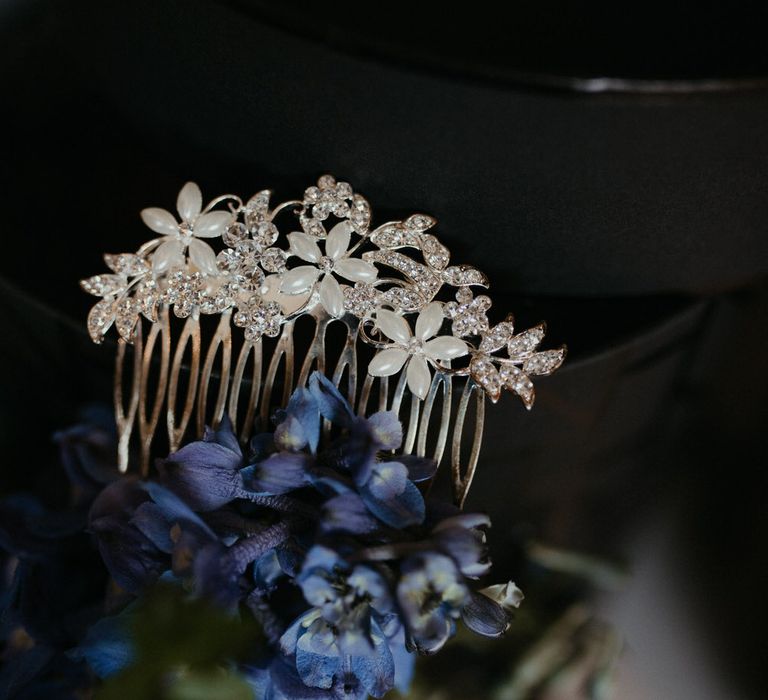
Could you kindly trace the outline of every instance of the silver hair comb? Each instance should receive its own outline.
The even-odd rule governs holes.
[[[545,332],[544,323],[516,334],[511,316],[492,326],[487,318],[491,298],[473,293],[472,287],[488,288],[487,276],[472,266],[450,264],[450,252],[431,232],[437,221],[422,213],[371,228],[371,206],[347,184],[325,175],[299,199],[270,207],[271,191],[260,191],[245,203],[234,194],[217,197],[204,207],[200,188],[190,181],[181,189],[177,201],[178,218],[161,207],[142,210],[143,221],[157,236],[132,253],[103,256],[111,271],[80,282],[85,291],[102,298],[90,311],[87,323],[91,338],[98,343],[113,324],[119,334],[114,387],[120,470],[129,469],[132,436],[138,432],[138,467],[146,474],[163,407],[170,450],[177,450],[192,425],[199,436],[207,425],[218,426],[226,413],[244,443],[315,369],[328,374],[361,415],[371,408],[396,411],[406,429],[403,451],[442,460],[450,438],[454,501],[463,505],[477,466],[482,438],[486,396],[495,404],[504,388],[520,397],[529,410],[535,398],[531,375],[549,375],[563,363],[566,348],[537,351]],[[337,327],[344,333],[336,344],[330,336]],[[474,423],[473,433],[464,435],[467,421]],[[432,411],[441,391],[441,412]],[[298,326],[310,323],[304,338]],[[218,253],[209,243],[221,241]]]

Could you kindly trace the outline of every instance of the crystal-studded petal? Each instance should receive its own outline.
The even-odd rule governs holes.
[[[290,252],[305,261],[316,263],[321,259],[322,254],[314,239],[310,235],[303,232],[294,232],[287,235],[290,245]]]
[[[368,230],[371,218],[371,210],[370,205],[365,198],[356,193],[353,197],[352,204],[350,208],[350,221],[355,231],[361,234]]]
[[[104,299],[93,306],[88,315],[87,322],[87,326],[89,334],[92,340],[97,343],[101,343],[105,334],[114,321],[115,317],[114,301],[111,299]]]
[[[199,215],[202,209],[202,195],[200,189],[196,183],[192,182],[187,182],[180,191],[177,198],[177,210],[182,220],[186,221],[190,221]]]
[[[421,247],[426,262],[433,268],[439,270],[443,270],[448,264],[450,258],[450,254],[447,248],[440,243],[436,237],[430,234],[421,234]]]
[[[436,335],[442,325],[444,317],[442,305],[438,302],[432,302],[425,308],[421,312],[417,318],[415,329],[415,336],[424,341]]]
[[[468,265],[459,265],[447,268],[443,272],[443,277],[446,282],[453,286],[463,286],[476,285],[485,287],[489,287],[489,281],[485,274],[475,268]]]
[[[337,260],[346,253],[350,243],[351,231],[351,225],[347,221],[342,221],[335,225],[328,234],[326,242],[326,255],[333,260]]]
[[[300,222],[303,230],[308,234],[317,238],[323,239],[328,235],[322,222],[314,218],[302,214],[300,217]]]
[[[359,318],[366,318],[371,316],[380,302],[380,291],[371,285],[363,283],[359,283],[352,287],[344,287],[343,291],[345,302],[345,308]]]
[[[503,383],[502,377],[493,362],[488,358],[482,355],[477,355],[472,360],[470,364],[470,373],[473,380],[482,388],[493,403],[498,401]]]
[[[405,227],[413,231],[422,232],[432,227],[437,223],[435,219],[427,215],[421,214],[413,214],[404,223]]]
[[[371,282],[376,279],[378,272],[376,268],[371,264],[357,258],[343,258],[335,263],[334,270],[336,273],[349,280],[357,282]]]
[[[342,291],[338,282],[331,274],[326,274],[321,281],[319,291],[321,304],[330,315],[337,318],[343,315],[344,309],[344,299]]]
[[[80,285],[86,292],[95,296],[103,297],[112,296],[122,291],[125,286],[125,278],[119,275],[113,274],[106,274],[102,275],[97,275],[87,279],[81,280]]]
[[[218,274],[218,270],[216,262],[216,256],[212,248],[202,240],[192,239],[189,244],[189,256],[191,261],[197,268],[201,272],[207,275],[214,275]]]
[[[286,294],[297,294],[305,291],[311,288],[319,276],[320,272],[316,267],[307,265],[298,267],[288,271],[283,275],[280,287],[280,291]]]
[[[410,247],[419,247],[420,244],[419,233],[405,229],[402,224],[396,222],[382,225],[372,232],[370,236],[371,242],[380,248],[387,249],[392,249],[409,246]]]
[[[271,190],[264,190],[259,192],[249,199],[246,205],[245,212],[245,219],[247,226],[253,229],[260,223],[267,220],[269,211],[269,203],[271,195]]]
[[[528,358],[523,365],[523,371],[529,374],[536,375],[547,375],[551,374],[560,367],[565,358],[566,351],[565,346],[557,349],[534,353],[531,357]]]
[[[222,211],[213,211],[202,215],[197,219],[194,225],[193,232],[196,237],[203,238],[209,238],[221,236],[232,222],[233,216],[230,212]]]
[[[261,250],[268,247],[275,243],[279,235],[277,227],[272,223],[268,221],[265,221],[258,224],[253,231],[253,240]]]
[[[124,298],[115,305],[115,326],[121,338],[127,342],[132,342],[137,321],[139,311],[133,298]]]
[[[506,345],[512,337],[514,333],[514,328],[512,320],[507,320],[496,325],[483,335],[479,348],[481,352],[489,354],[494,352],[500,349]]]
[[[540,324],[511,338],[507,344],[507,348],[510,359],[518,361],[525,359],[532,355],[543,339],[545,334],[545,328],[544,324]]]
[[[503,365],[500,371],[500,375],[503,383],[506,388],[520,397],[528,411],[532,408],[535,396],[534,386],[528,375],[517,367],[509,365]]]
[[[171,238],[165,241],[157,248],[152,257],[152,268],[155,275],[161,274],[175,268],[183,266],[184,262],[184,244],[179,240]]]
[[[408,285],[401,287],[394,287],[382,293],[382,302],[390,305],[396,309],[403,312],[408,312],[417,311],[425,305],[426,301],[423,295],[412,285]]]
[[[264,251],[261,257],[261,265],[267,272],[278,273],[285,271],[286,267],[286,253],[279,248],[269,248]]]
[[[121,254],[106,254],[103,256],[106,264],[112,271],[120,275],[131,277],[145,273],[149,271],[149,265],[146,260],[133,253],[125,253]]]
[[[245,225],[239,222],[232,222],[225,230],[222,235],[222,239],[224,244],[232,248],[234,248],[248,237],[248,231]]]
[[[164,235],[170,235],[176,233],[178,229],[178,224],[174,216],[166,210],[161,208],[151,207],[153,208],[147,208],[141,211],[140,215],[143,221],[151,230]]]
[[[408,386],[412,393],[422,400],[426,398],[432,378],[426,359],[420,355],[415,355],[409,360],[407,371],[407,380]]]
[[[403,317],[387,309],[378,309],[376,312],[376,325],[387,337],[393,341],[405,344],[412,338],[410,327]]]
[[[408,358],[408,353],[404,350],[400,348],[389,348],[379,351],[376,356],[372,359],[368,367],[368,373],[373,376],[380,377],[390,376],[399,372],[405,362]]]
[[[466,355],[468,351],[467,344],[458,338],[451,336],[442,336],[425,342],[424,349],[425,353],[430,357],[436,360],[451,360]]]

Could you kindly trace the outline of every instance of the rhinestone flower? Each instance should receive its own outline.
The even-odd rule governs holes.
[[[182,187],[177,199],[177,210],[181,221],[177,221],[173,214],[164,209],[153,207],[142,210],[141,217],[145,224],[152,230],[163,235],[161,242],[155,251],[152,260],[153,272],[158,275],[184,266],[184,254],[188,249],[190,261],[202,274],[217,275],[216,257],[212,248],[201,239],[221,236],[233,220],[233,213],[225,211],[214,211],[202,213],[202,195],[198,186],[192,182],[188,182]]]
[[[429,363],[433,364],[437,361],[448,361],[466,355],[469,350],[465,342],[453,336],[445,336],[435,337],[439,331],[443,321],[443,310],[440,302],[432,302],[418,315],[414,334],[403,317],[387,309],[377,309],[376,314],[376,324],[380,331],[393,342],[391,347],[379,351],[368,366],[368,373],[373,376],[382,377],[397,374],[407,362],[407,384],[412,393],[421,399],[426,398],[432,380]]]
[[[342,290],[334,274],[355,282],[371,282],[377,278],[377,270],[371,263],[350,256],[351,223],[340,222],[333,227],[325,242],[325,256],[321,251],[313,237],[303,232],[295,232],[288,235],[293,254],[303,260],[313,264],[299,266],[285,273],[281,285],[281,292],[289,294],[295,294],[307,291],[320,279],[319,289],[321,305],[332,317],[341,317],[344,312],[344,298]]]

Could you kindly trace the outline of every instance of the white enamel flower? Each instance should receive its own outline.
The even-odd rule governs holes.
[[[228,211],[213,211],[201,214],[202,208],[202,194],[196,183],[188,182],[182,187],[177,199],[177,208],[180,219],[179,223],[172,213],[164,209],[155,207],[145,209],[141,211],[141,218],[150,229],[163,235],[160,244],[154,252],[152,258],[152,267],[155,275],[184,267],[185,253],[188,248],[190,261],[202,274],[211,275],[218,274],[215,252],[209,245],[200,239],[221,236],[233,219],[233,214]]]
[[[283,274],[280,290],[286,294],[300,294],[312,288],[320,278],[319,292],[320,301],[325,310],[333,317],[341,317],[344,312],[344,295],[335,275],[354,282],[371,282],[376,279],[378,272],[372,264],[358,258],[351,257],[350,242],[352,227],[348,221],[337,223],[330,231],[325,241],[325,255],[321,252],[315,237],[303,232],[295,232],[288,235],[292,254],[311,264],[299,266]]]
[[[383,334],[393,341],[393,346],[379,351],[368,366],[368,373],[373,376],[382,377],[397,374],[407,362],[407,383],[410,391],[421,399],[426,398],[432,379],[429,364],[441,360],[446,361],[466,355],[469,349],[465,342],[453,336],[436,336],[443,322],[443,314],[442,305],[438,302],[432,302],[423,309],[417,317],[414,334],[404,318],[395,312],[381,308],[376,311],[376,324]]]

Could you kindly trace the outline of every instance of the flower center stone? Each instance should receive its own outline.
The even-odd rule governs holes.
[[[328,273],[332,272],[334,265],[334,261],[331,257],[323,256],[318,263],[319,267],[323,272]]]

